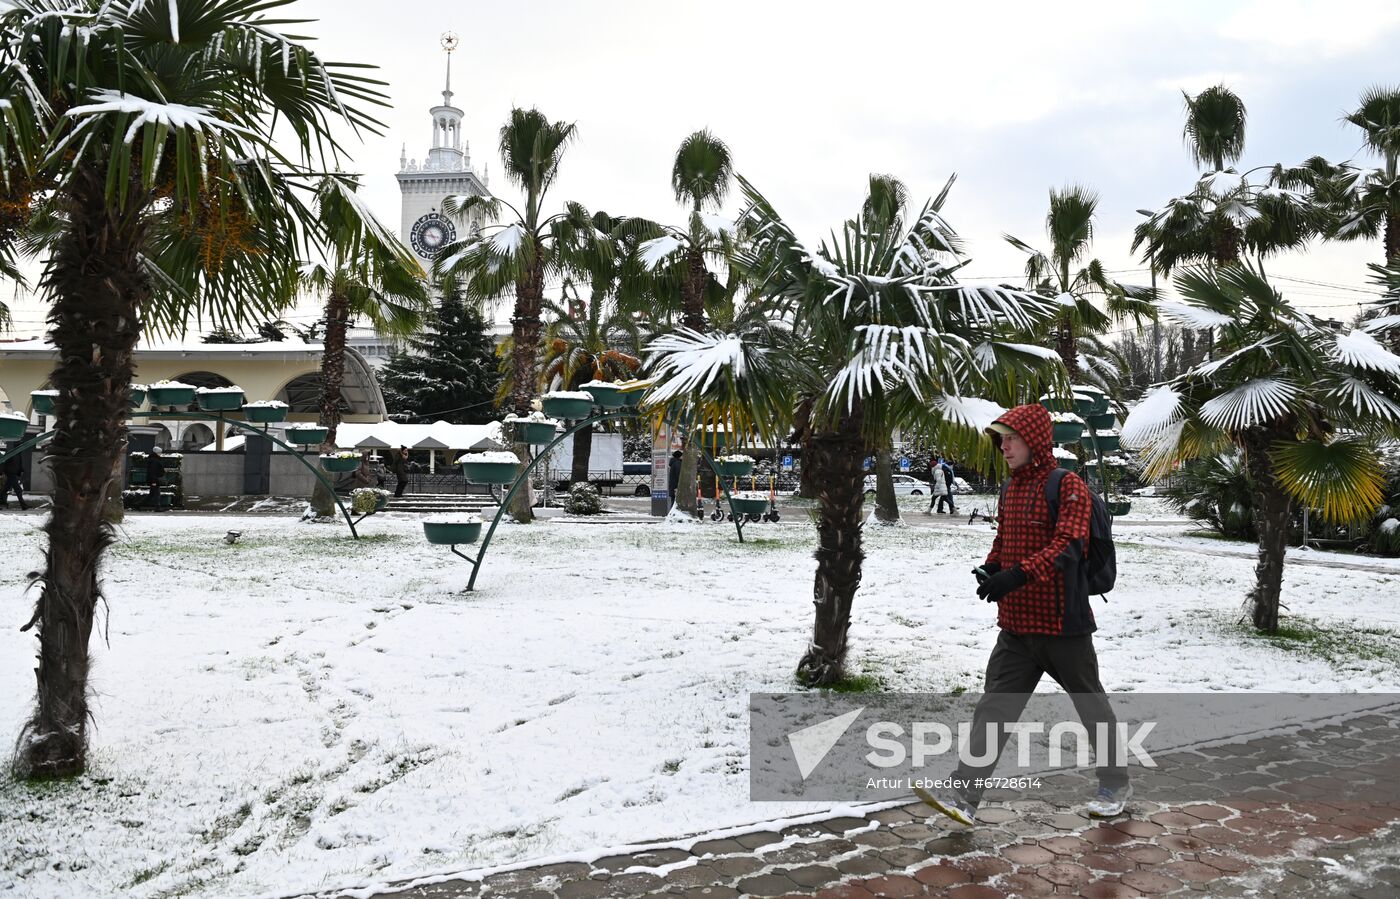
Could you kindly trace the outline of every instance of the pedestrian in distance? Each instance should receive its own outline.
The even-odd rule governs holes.
[[[670,502],[674,505],[680,478],[680,473],[683,454],[679,449],[672,453],[667,465],[667,477],[668,491]]]
[[[16,453],[5,461],[3,471],[5,482],[4,492],[0,494],[0,508],[8,508],[8,496],[13,492],[17,499],[21,510],[28,510],[23,491],[22,479],[23,473],[23,462],[21,453]]]
[[[938,465],[934,476],[942,479],[945,485],[944,493],[937,498],[937,511],[942,512],[945,502],[947,506],[949,514],[957,515],[954,497],[955,478],[953,466],[946,458],[939,456]]]
[[[165,475],[166,463],[162,457],[163,451],[160,446],[154,446],[146,459],[146,475],[149,494],[148,504],[154,511],[162,511],[160,500],[160,488]]]
[[[978,597],[998,605],[997,621],[1000,632],[986,667],[984,691],[973,715],[968,758],[986,760],[988,724],[995,725],[997,747],[989,762],[975,764],[961,760],[952,778],[954,788],[937,795],[916,788],[918,797],[953,820],[972,825],[982,793],[981,780],[991,776],[1009,735],[1006,725],[1017,722],[1042,676],[1047,673],[1069,694],[1086,732],[1096,736],[1106,724],[1107,744],[1094,745],[1098,791],[1085,807],[1090,816],[1111,817],[1122,813],[1132,794],[1126,765],[1121,755],[1115,717],[1101,683],[1092,635],[1097,628],[1089,601],[1091,583],[1095,592],[1110,590],[1116,569],[1106,513],[1077,474],[1058,468],[1053,454],[1052,425],[1048,412],[1040,404],[1012,408],[986,429],[1012,472],[1003,488],[996,535],[986,561],[974,571]],[[1090,564],[1091,519],[1098,533],[1092,543],[1100,564]]]
[[[394,497],[402,497],[408,483],[408,475],[407,470],[409,451],[407,447],[401,445],[400,449],[393,453],[391,460],[393,473],[396,478]]]
[[[928,479],[930,495],[930,503],[928,509],[924,511],[925,516],[934,514],[936,504],[940,506],[947,490],[946,481],[939,466],[939,458],[931,455],[929,463]]]

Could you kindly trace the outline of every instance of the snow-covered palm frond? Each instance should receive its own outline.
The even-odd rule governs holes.
[[[1143,400],[1131,409],[1121,431],[1121,439],[1124,445],[1133,448],[1144,448],[1183,421],[1182,395],[1171,385],[1163,385],[1145,396]]]
[[[215,134],[226,132],[247,136],[252,136],[248,129],[221,119],[204,109],[175,103],[160,102],[117,91],[105,89],[93,92],[92,103],[73,107],[65,112],[65,116],[80,121],[79,128],[83,128],[83,121],[105,114],[123,114],[132,116],[124,140],[129,144],[134,141],[138,132],[147,125],[158,126],[174,131],[188,130]]]
[[[1354,330],[1346,334],[1338,336],[1335,341],[1334,357],[1341,363],[1355,368],[1379,372],[1393,376],[1400,376],[1400,357],[1387,350],[1367,331]]]
[[[638,258],[641,265],[648,271],[654,271],[664,263],[672,259],[683,246],[683,242],[671,234],[666,234],[659,237],[642,242],[638,247]]]
[[[1152,477],[1160,476],[1170,471],[1183,454],[1183,440],[1188,422],[1182,418],[1156,432],[1151,438],[1131,445],[1137,452],[1137,458],[1144,471]],[[1129,445],[1127,439],[1122,437],[1123,445]]]
[[[481,245],[489,255],[496,257],[513,258],[519,253],[524,244],[525,230],[523,224],[517,222],[499,229],[488,236],[482,238]]]
[[[994,402],[983,398],[942,395],[933,399],[932,406],[950,423],[981,433],[1008,410]]]
[[[1227,169],[1222,171],[1209,173],[1202,175],[1198,182],[1201,189],[1217,197],[1222,197],[1242,188],[1246,183],[1244,177],[1233,169]]]
[[[1400,424],[1400,404],[1385,396],[1360,379],[1354,378],[1346,378],[1323,394],[1324,399],[1331,404],[1344,408],[1355,413],[1358,417],[1379,419],[1391,424]]]
[[[1016,330],[1032,330],[1039,323],[1055,314],[1056,306],[1052,300],[1031,293],[993,285],[959,285],[941,290],[952,290],[962,316],[971,324],[982,326],[1005,324]]]
[[[798,241],[794,246],[802,255],[801,261],[809,266],[813,272],[828,280],[840,281],[844,284],[847,283],[838,267],[824,256],[809,249]]]
[[[1270,335],[1248,346],[1236,350],[1223,357],[1200,364],[1193,371],[1192,373],[1209,379],[1224,367],[1242,357],[1254,352],[1270,348],[1278,343],[1281,338],[1277,335]]]
[[[1276,378],[1260,378],[1248,382],[1205,402],[1200,409],[1201,419],[1211,426],[1226,431],[1236,431],[1273,421],[1284,416],[1300,394],[1300,389],[1290,382]]]
[[[735,236],[737,232],[737,227],[734,221],[719,215],[701,212],[698,216],[703,227],[715,235],[724,235]]]
[[[1400,315],[1393,315],[1379,317],[1364,323],[1360,329],[1370,334],[1384,333],[1392,329],[1400,328]]]
[[[662,404],[689,394],[703,394],[722,376],[740,380],[746,372],[748,354],[762,355],[766,350],[756,346],[747,346],[739,336],[730,334],[703,334],[683,328],[657,338],[647,348],[653,355],[650,362],[656,383],[648,397],[651,403]]]
[[[1227,326],[1235,322],[1232,317],[1200,306],[1176,301],[1159,301],[1156,305],[1162,315],[1194,329],[1202,329]]]
[[[847,410],[853,408],[854,402],[875,393],[877,386],[882,392],[904,385],[917,397],[922,398],[921,383],[942,355],[940,348],[930,348],[929,342],[938,340],[940,335],[920,327],[898,327],[877,325],[856,328],[857,350],[842,368],[833,375],[826,393],[832,405],[839,405],[843,399]]]

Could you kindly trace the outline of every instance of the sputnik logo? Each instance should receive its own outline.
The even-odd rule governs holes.
[[[790,733],[787,738],[798,766],[801,778],[805,781],[816,768],[864,710],[864,706],[844,714]]]

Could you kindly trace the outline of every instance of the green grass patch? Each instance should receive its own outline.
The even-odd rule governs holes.
[[[856,675],[848,675],[836,683],[820,688],[826,691],[843,694],[875,693],[884,691],[885,685],[884,679],[874,674],[863,673]]]
[[[1307,618],[1289,618],[1274,634],[1260,633],[1247,622],[1235,622],[1230,626],[1246,640],[1261,641],[1280,649],[1317,658],[1334,665],[1352,662],[1383,662],[1393,665],[1400,665],[1400,634],[1386,628],[1371,626],[1355,626],[1334,623],[1325,625]]]

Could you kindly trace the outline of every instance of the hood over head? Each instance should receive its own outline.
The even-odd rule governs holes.
[[[1019,471],[1028,471],[1053,467],[1057,464],[1053,454],[1053,423],[1047,410],[1039,404],[1028,404],[1013,408],[998,418],[985,432],[990,435],[995,445],[1000,449],[1001,436],[1008,431],[1014,431],[1028,444],[1032,455],[1030,462]]]

